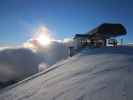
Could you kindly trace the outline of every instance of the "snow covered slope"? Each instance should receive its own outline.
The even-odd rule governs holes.
[[[133,94],[132,96],[133,90],[133,48],[125,47],[121,47],[117,48],[113,48],[85,49],[75,56],[59,63],[53,66],[45,71],[35,75],[23,81],[11,86],[4,89],[0,91],[0,100],[132,100],[133,98]]]

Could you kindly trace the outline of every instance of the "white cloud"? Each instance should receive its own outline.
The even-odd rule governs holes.
[[[52,41],[52,43],[48,46],[34,45],[30,39],[29,41],[25,42],[22,46],[8,47],[8,46],[0,48],[0,83],[2,82],[6,82],[11,80],[15,80],[16,81],[21,80],[27,77],[40,71],[44,70],[54,64],[62,60],[67,58],[68,56],[68,49],[64,44],[63,42],[59,41]]]
[[[10,48],[6,49],[0,50],[0,82],[4,82],[12,80],[20,80],[25,78],[29,76],[38,72],[38,67],[39,63],[41,63],[43,59],[43,58],[40,57],[40,56],[28,49],[22,48]]]
[[[71,42],[74,40],[71,38],[65,38],[63,41],[64,43]]]
[[[66,59],[68,56],[68,47],[66,46],[66,42],[65,44],[62,40],[56,40],[50,41],[52,42],[48,45],[43,46],[36,43],[33,43],[35,42],[31,40],[33,39],[30,40],[25,43],[24,42],[24,47],[27,48],[28,48],[36,52],[38,55],[43,56],[44,60],[44,62],[51,66],[52,65],[63,59]]]
[[[8,46],[2,47],[0,50],[0,82],[6,82],[12,80],[21,80],[27,77],[40,71],[44,70],[54,64],[62,60],[67,58],[69,55],[69,47],[73,45],[73,41],[71,38],[67,38],[63,40],[57,40],[53,38],[50,36],[51,42],[49,45],[40,45],[42,44],[37,41],[38,40],[37,38],[38,34],[50,35],[50,33],[50,31],[46,28],[48,27],[42,27],[38,28],[33,37],[21,45],[19,46],[13,46],[15,47]],[[41,42],[45,41],[44,37],[42,40],[41,38]]]

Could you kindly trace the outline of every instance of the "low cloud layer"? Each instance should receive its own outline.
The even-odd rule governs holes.
[[[66,41],[62,40],[64,41],[59,40],[55,40],[51,41],[50,45],[44,46],[43,46],[39,44],[33,40],[32,42],[32,40],[28,41],[25,43],[24,42],[24,47],[28,48],[36,52],[38,55],[43,56],[43,59],[44,57],[46,63],[51,66],[52,65],[59,61],[63,59],[66,59],[69,55],[69,47],[73,45],[73,43],[72,38],[70,41],[70,39],[68,40],[67,38],[67,41],[65,40]]]
[[[0,82],[6,82],[12,80],[19,80],[24,79],[24,78],[29,76],[38,72],[38,64],[42,62],[43,59],[40,56],[28,49],[22,48],[7,48],[9,49],[4,49],[0,51]]]
[[[69,48],[72,44],[72,42],[73,40],[68,38],[63,40],[57,40],[52,37],[50,32],[47,27],[43,26],[41,26],[37,28],[37,29],[34,36],[22,45],[18,47],[15,46],[14,48],[7,46],[0,48],[0,84],[5,82],[14,81],[14,80],[17,81],[21,80],[40,71],[44,70],[56,63],[62,60],[67,58],[69,55]]]
[[[2,83],[14,80],[17,81],[21,80],[40,71],[44,70],[54,64],[62,60],[67,58],[68,56],[68,49],[65,45],[65,44],[61,42],[53,41],[51,44],[51,45],[45,47],[37,46],[36,47],[36,51],[33,50],[33,48],[20,48],[16,47],[12,48],[8,48],[0,49],[0,83]]]
[[[50,46],[44,47],[40,47],[37,51],[38,55],[42,55],[44,58],[46,63],[50,65],[52,65],[59,61],[68,57],[68,48],[62,43],[56,42],[52,42]]]

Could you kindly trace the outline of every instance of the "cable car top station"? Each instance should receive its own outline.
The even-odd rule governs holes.
[[[84,34],[76,34],[74,38],[74,40],[76,43],[78,48],[86,47],[87,46],[91,46],[100,47],[107,46],[107,39],[109,39],[123,35],[126,35],[127,33],[126,29],[125,28],[122,24],[116,24],[108,23],[104,23],[102,24],[88,32]]]

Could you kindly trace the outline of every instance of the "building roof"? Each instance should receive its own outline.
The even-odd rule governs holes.
[[[74,38],[74,39],[81,38],[87,38],[91,36],[88,34],[76,34]]]
[[[113,37],[121,36],[122,35],[126,35],[127,33],[126,29],[125,28],[122,24],[116,24],[108,23],[104,23],[102,24],[88,32],[84,34],[76,34],[74,38],[74,39],[79,38],[97,38],[102,37],[106,39]]]
[[[122,24],[116,24],[108,23],[104,23],[102,24],[88,32],[85,34],[88,34],[92,36],[101,35],[105,37],[106,38],[115,37],[123,35],[126,35],[127,33],[126,29],[125,28]]]

